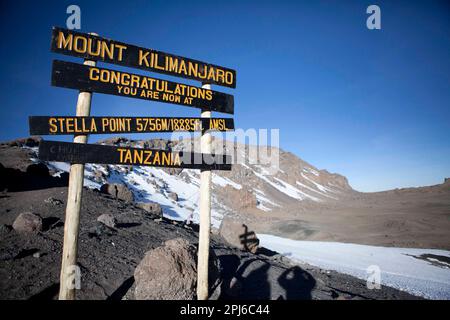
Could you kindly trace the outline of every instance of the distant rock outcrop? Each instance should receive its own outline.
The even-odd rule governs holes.
[[[13,140],[8,142],[8,145],[12,147],[12,146],[23,147],[23,146],[30,147],[37,147],[42,139],[41,137],[36,136],[32,136],[30,137]]]
[[[233,203],[238,209],[255,208],[256,208],[257,204],[257,200],[255,194],[248,190],[238,190],[233,187],[229,185],[227,185],[224,189],[224,193],[227,194],[228,198],[227,200],[231,203]]]

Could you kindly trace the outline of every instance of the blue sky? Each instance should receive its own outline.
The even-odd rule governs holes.
[[[280,146],[319,168],[344,174],[354,188],[361,191],[374,191],[402,187],[437,184],[450,175],[450,4],[446,1],[239,1],[70,1],[1,1],[0,8],[0,26],[2,37],[0,54],[2,101],[0,112],[0,141],[28,136],[28,115],[74,115],[77,91],[50,86],[51,60],[56,59],[74,61],[78,59],[50,53],[51,26],[65,26],[67,5],[76,3],[82,8],[81,32],[96,32],[105,37],[237,69],[237,86],[235,90],[217,86],[212,88],[235,95],[235,124],[241,128],[280,128]],[[197,109],[121,97],[93,94],[92,115],[199,116]],[[382,30],[366,29],[366,7],[375,3],[381,7]],[[186,80],[152,74],[157,77],[195,84]],[[92,136],[92,142],[106,136]]]

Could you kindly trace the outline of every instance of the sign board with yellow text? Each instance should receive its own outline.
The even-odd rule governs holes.
[[[54,52],[86,59],[90,60],[101,61],[114,64],[185,78],[232,88],[236,88],[236,71],[231,69],[155,50],[140,47],[108,39],[102,37],[78,32],[61,28],[54,27],[52,33],[51,50]]]
[[[232,118],[203,118],[181,117],[84,117],[52,116],[29,116],[29,127],[31,135],[53,135],[96,134],[107,134],[167,132],[174,132],[183,131],[187,132],[208,131],[229,131],[234,129],[234,122]]]
[[[74,63],[57,60],[54,60],[52,70],[52,85],[62,87],[81,90],[82,91],[95,92],[155,101],[175,104],[204,109],[208,108],[209,110],[232,114],[234,113],[234,99],[232,95],[207,89],[150,77],[136,74]]]
[[[127,147],[90,144],[74,143],[51,141],[41,141],[39,145],[39,159],[45,161],[68,162],[72,164],[83,164],[87,163],[106,164],[131,165],[193,169],[222,170],[231,170],[231,157],[224,155],[218,155],[154,149],[131,148]]]

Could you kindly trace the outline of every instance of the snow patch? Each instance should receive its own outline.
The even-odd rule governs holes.
[[[338,198],[332,196],[328,194],[317,190],[302,183],[298,181],[296,181],[296,184],[311,191],[315,192],[323,196],[337,200]]]
[[[242,189],[242,185],[239,184],[225,177],[222,177],[214,173],[212,175],[212,183],[215,184],[220,185],[218,186],[224,187],[228,185],[232,186],[234,188],[239,190]]]
[[[398,248],[373,246],[333,242],[298,241],[265,234],[258,234],[261,246],[278,252],[295,260],[326,269],[348,274],[364,280],[368,279],[367,267],[375,265],[381,269],[381,284],[388,286],[430,299],[445,299],[450,300],[450,269],[436,265],[422,259],[417,259],[420,255],[429,254],[450,258],[450,251],[429,249]]]

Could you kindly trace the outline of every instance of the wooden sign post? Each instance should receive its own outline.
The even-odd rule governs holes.
[[[200,188],[200,223],[197,277],[197,299],[206,301],[209,297],[208,277],[211,221],[211,170],[231,170],[231,156],[212,154],[212,139],[210,131],[226,131],[234,129],[234,120],[229,118],[211,118],[212,111],[234,114],[234,95],[211,90],[211,84],[232,88],[236,88],[236,71],[231,69],[151,49],[128,44],[100,37],[95,34],[87,34],[55,27],[52,34],[51,51],[57,53],[78,57],[85,59],[83,64],[54,60],[52,70],[52,86],[79,90],[76,112],[76,117],[62,116],[32,116],[29,120],[31,134],[67,135],[74,135],[74,143],[51,141],[41,141],[39,148],[39,158],[43,161],[58,161],[71,163],[65,220],[59,300],[74,300],[78,283],[74,283],[78,277],[77,254],[81,204],[85,163],[91,163],[201,169]],[[200,118],[177,117],[90,117],[91,101],[94,92],[167,103],[202,109]],[[201,153],[179,151],[87,144],[88,134],[172,132],[178,131],[201,132]],[[120,65],[203,82],[201,88],[185,84],[127,72],[97,67],[96,61]]]
[[[210,235],[211,213],[211,170],[201,169],[200,186],[200,223],[199,238],[198,255],[197,278],[197,300],[207,300],[209,296],[208,271],[209,267],[209,251]],[[201,153],[211,154],[211,142],[212,138],[210,133],[206,131],[207,132],[202,132],[201,141]],[[202,118],[211,118],[211,113],[210,109],[203,109],[201,115]],[[202,87],[207,89],[211,89],[211,84],[203,84]]]
[[[64,235],[63,246],[62,263],[60,277],[60,283],[59,300],[75,300],[75,290],[74,277],[73,273],[77,264],[78,238],[82,194],[84,179],[84,164],[71,164],[70,169],[67,204],[64,226]],[[76,116],[90,116],[92,93],[81,91],[78,96],[76,111]],[[74,143],[87,143],[88,135],[76,135],[74,138]],[[84,64],[90,66],[95,66],[97,62],[85,59]]]

